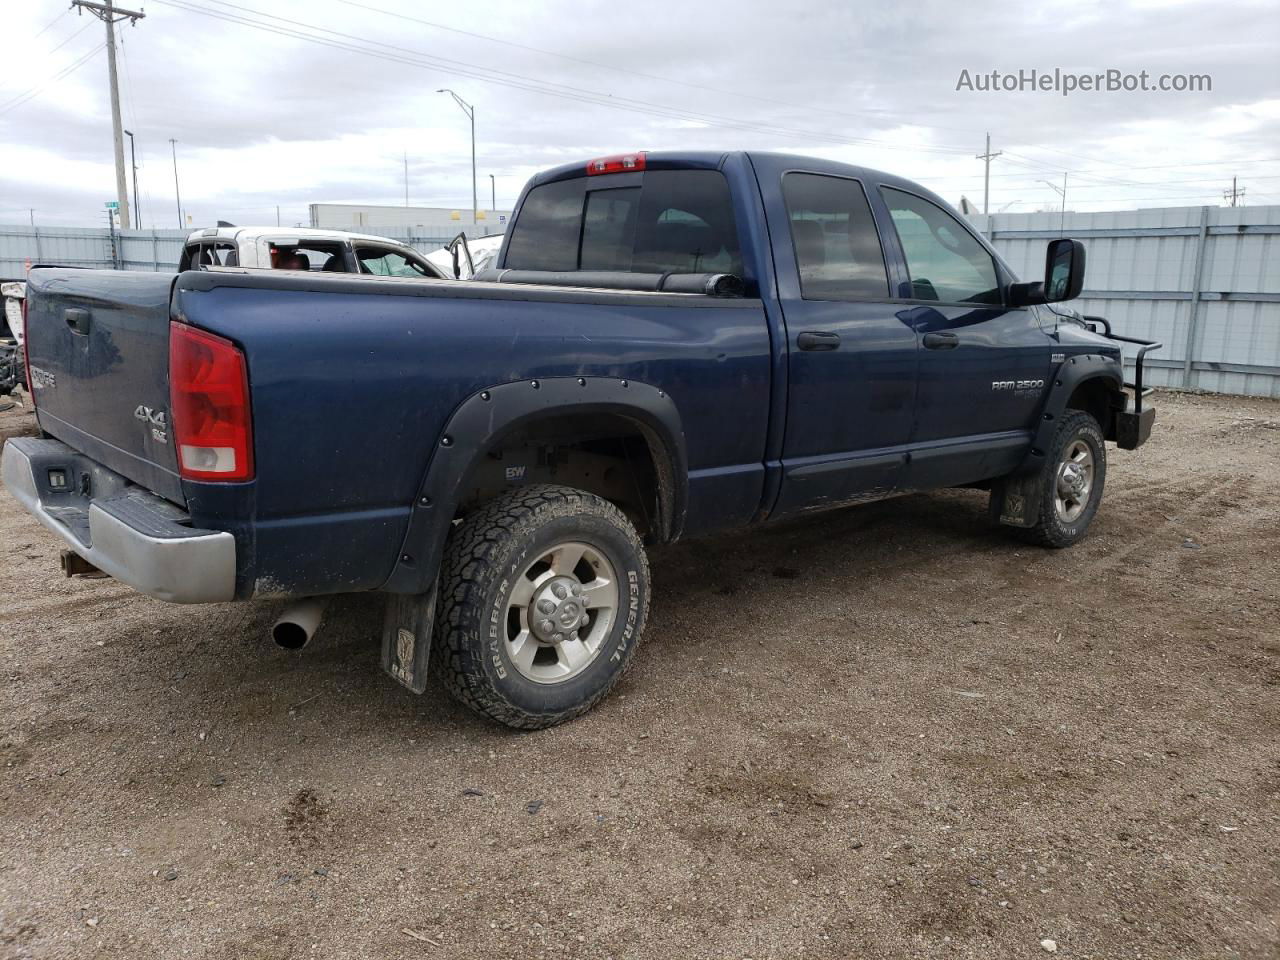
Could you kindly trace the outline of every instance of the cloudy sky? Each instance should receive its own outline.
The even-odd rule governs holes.
[[[481,206],[489,206],[489,173],[496,177],[498,207],[510,206],[529,174],[548,165],[634,148],[749,148],[817,154],[892,170],[921,181],[956,203],[962,194],[981,204],[983,133],[992,134],[991,210],[1057,208],[1058,196],[1041,180],[1068,181],[1068,209],[1087,210],[1217,203],[1236,174],[1250,203],[1280,203],[1280,7],[1272,0],[1082,0],[1042,4],[997,0],[974,6],[928,0],[740,0],[698,3],[493,0],[428,4],[406,0],[138,0],[148,16],[135,27],[123,26],[120,63],[124,123],[137,137],[143,226],[178,226],[169,138],[176,138],[183,207],[197,225],[220,219],[249,223],[305,222],[308,202],[402,203],[406,152],[410,201],[469,208],[471,192],[468,119],[440,87],[450,87],[475,105]],[[0,88],[0,223],[26,222],[33,207],[36,224],[97,225],[114,190],[104,31],[98,20],[66,10],[67,0],[7,2]],[[1076,73],[1208,74],[1213,86],[1207,92],[985,92],[956,88],[963,75],[1055,70]]]

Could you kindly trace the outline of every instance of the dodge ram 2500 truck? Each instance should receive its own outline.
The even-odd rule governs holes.
[[[544,727],[584,712],[617,682],[641,640],[651,597],[645,546],[916,490],[963,486],[989,489],[992,516],[1040,544],[1064,548],[1084,536],[1103,495],[1108,440],[1130,449],[1148,439],[1155,411],[1143,400],[1141,343],[1133,386],[1124,383],[1120,340],[1103,321],[1077,322],[1040,306],[1080,294],[1085,249],[1070,238],[1049,242],[1044,281],[1020,282],[985,240],[930,191],[896,176],[818,159],[759,153],[637,153],[556,168],[527,184],[495,265],[474,282],[218,268],[167,275],[34,268],[25,317],[30,375],[42,437],[8,441],[2,471],[9,491],[87,564],[162,600],[191,603],[280,597],[306,602],[290,643],[308,634],[318,595],[370,590],[389,595],[382,633],[384,669],[418,693],[432,671],[465,704],[512,727]]]

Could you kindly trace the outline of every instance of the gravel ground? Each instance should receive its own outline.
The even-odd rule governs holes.
[[[227,958],[759,958],[1033,957],[1156,958],[1280,957],[1280,404],[1264,401],[1165,395],[1154,438],[1141,452],[1113,456],[1104,503],[1088,541],[1063,553],[1027,548],[985,522],[985,496],[968,491],[921,495],[654,551],[655,604],[645,645],[618,691],[590,715],[559,729],[517,735],[474,718],[433,688],[418,699],[378,672],[379,604],[372,596],[340,600],[312,649],[285,654],[265,638],[279,604],[178,608],[144,598],[109,580],[62,580],[55,542],[0,493],[0,957]]]

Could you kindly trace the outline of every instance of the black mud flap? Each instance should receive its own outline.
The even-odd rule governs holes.
[[[381,661],[383,669],[404,686],[416,694],[422,694],[427,684],[429,658],[435,617],[437,589],[435,583],[427,593],[411,595],[391,594],[388,598],[383,632]]]
[[[1029,528],[1035,525],[1040,513],[1043,479],[1040,473],[1011,475],[1000,479],[992,486],[989,503],[989,512],[993,521],[1010,526]]]

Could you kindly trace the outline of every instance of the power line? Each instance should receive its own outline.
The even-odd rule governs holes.
[[[131,125],[135,130],[139,129],[135,100],[132,95],[133,84],[130,64],[124,32],[120,36],[120,53],[124,66],[125,80],[124,95],[127,108],[131,118]],[[146,170],[145,157],[144,153],[144,161],[139,166],[133,158],[134,203],[138,221],[134,226],[141,230],[141,199],[138,186],[138,169]],[[148,193],[148,213],[151,214],[149,195]]]
[[[92,26],[91,22],[83,25],[80,29],[76,31],[67,37],[60,43],[49,51],[45,56],[51,56],[60,50],[70,42],[79,36]]]
[[[1073,185],[1073,191],[1088,190],[1115,190],[1122,186],[1129,186],[1148,187],[1154,189],[1160,189],[1171,188],[1193,184],[1217,184],[1222,182],[1222,177],[1183,179],[1153,182],[1149,181],[1137,181],[1117,185],[1113,184],[1091,182],[1083,185],[1077,184]],[[1006,183],[1004,187],[1014,189],[1027,186],[1034,181],[1028,173],[1026,182]],[[1280,179],[1277,175],[1250,178],[1259,181]],[[1076,172],[1071,171],[1073,177],[1079,176]],[[939,177],[934,179],[951,179],[944,177]]]
[[[899,111],[880,109],[857,111],[840,111],[805,103],[799,103],[701,84],[580,57],[451,26],[352,0],[335,0],[337,3],[447,32],[504,46],[536,53],[595,68],[697,90],[795,109],[854,119],[862,119],[868,117],[900,119]],[[970,133],[969,127],[948,127],[930,124],[932,129]]]
[[[57,80],[68,74],[72,71],[65,67],[57,74],[50,77],[24,92],[16,95],[9,100],[0,105],[0,116],[22,104]],[[91,27],[91,23],[84,25],[50,50],[45,56],[49,57],[56,53]],[[95,48],[79,61],[77,65],[81,65],[99,48]],[[62,18],[58,17],[50,26]]]
[[[50,21],[33,36],[32,40],[36,40],[70,13],[70,6],[56,16]]]
[[[468,64],[282,17],[228,3],[219,6],[243,10],[255,16],[291,25],[282,26],[219,10],[208,9],[180,0],[153,0],[163,5],[272,33],[376,58],[422,68],[446,70],[452,75],[578,102],[610,107],[653,116],[699,123],[709,126],[746,130],[796,139],[861,146],[868,145],[889,149],[952,155],[962,153],[963,148],[902,145],[870,138],[842,137],[830,134],[683,110],[652,102],[606,94],[593,94],[574,86],[544,81],[511,72],[478,68]],[[341,39],[313,35],[301,31],[309,30]],[[385,52],[368,47],[384,47]]]
[[[1220,191],[1214,191],[1205,193],[1176,196],[1130,197],[1108,198],[1102,198],[1084,202],[1089,203],[1118,203],[1154,201],[1193,200],[1207,198],[1217,198],[1222,195]]]
[[[21,106],[43,91],[50,85],[63,79],[82,66],[103,50],[103,45],[97,44],[79,58],[40,84],[0,105],[0,115],[4,115]]]
[[[1225,160],[1191,163],[1167,164],[1144,167],[1132,167],[1129,169],[1140,170],[1180,169],[1188,167],[1209,166],[1234,166],[1238,164],[1280,162],[1280,158],[1259,158],[1252,160]],[[934,179],[971,181],[981,179],[981,174],[951,174],[940,176]],[[1030,177],[1029,173],[1015,172],[992,174],[992,179],[1005,178]],[[1194,180],[1180,181],[1161,181],[1164,182],[1220,182],[1222,177],[1207,177]],[[1127,184],[1150,186],[1158,186],[1158,183],[1147,181],[1123,181]],[[1090,176],[1092,171],[1070,170],[1074,176]],[[1269,175],[1262,177],[1255,177],[1255,179],[1275,179]]]

